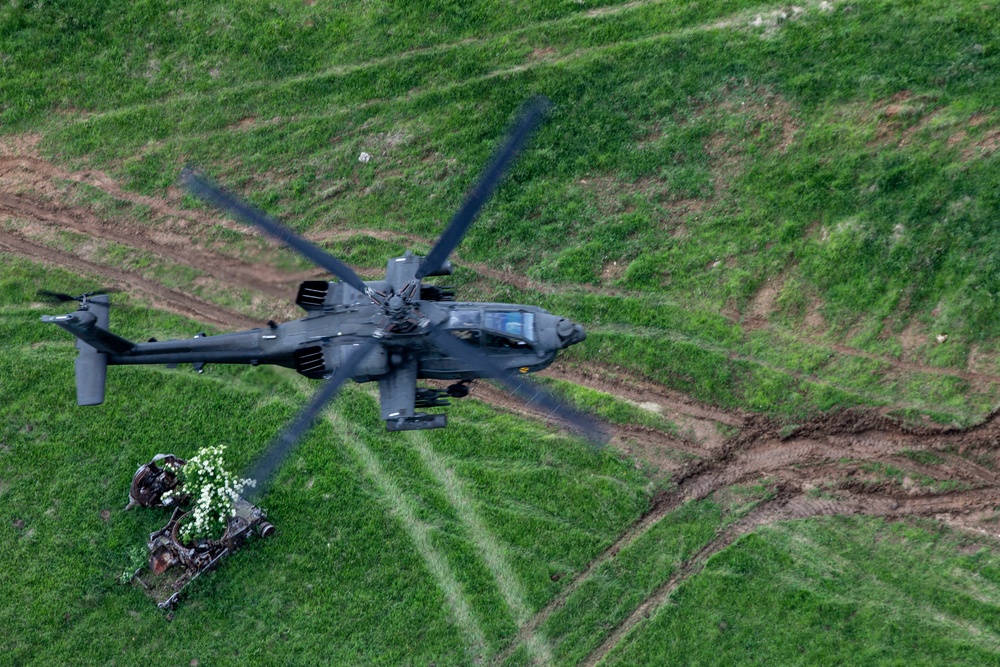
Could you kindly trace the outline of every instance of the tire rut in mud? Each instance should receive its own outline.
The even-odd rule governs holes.
[[[654,525],[681,505],[683,499],[677,494],[660,493],[654,498],[651,508],[609,547],[596,557],[561,591],[526,623],[519,630],[514,640],[489,662],[493,665],[501,665],[524,642],[529,639],[552,613],[564,606],[569,597],[585,582],[590,578],[600,565],[617,555],[621,549],[649,530]]]
[[[711,557],[733,544],[743,536],[759,528],[776,522],[831,515],[860,515],[899,518],[917,515],[940,518],[944,515],[967,514],[971,508],[982,509],[994,507],[1000,504],[1000,489],[984,489],[975,491],[952,493],[923,497],[909,498],[878,494],[850,494],[838,499],[813,498],[801,493],[785,491],[776,498],[762,503],[744,517],[725,529],[687,561],[651,595],[647,598],[621,623],[612,630],[600,645],[579,664],[585,667],[597,665],[616,646],[645,619],[651,618],[658,608],[664,604],[684,581],[700,572]]]
[[[655,497],[649,511],[606,550],[591,561],[571,582],[521,629],[515,641],[498,654],[492,664],[501,664],[586,582],[598,568],[687,501],[702,499],[737,484],[767,484],[776,496],[764,502],[720,534],[687,562],[613,631],[582,664],[595,665],[641,620],[650,616],[686,578],[700,571],[707,559],[752,530],[774,522],[830,515],[868,515],[899,519],[911,516],[932,517],[959,529],[972,530],[999,538],[994,509],[1000,505],[1000,477],[988,466],[1000,442],[1000,418],[996,414],[974,429],[906,427],[878,414],[855,410],[820,416],[782,438],[780,425],[764,417],[746,415],[744,426],[720,452],[688,463],[672,475],[673,487]],[[972,488],[936,492],[935,488],[905,487],[890,479],[880,479],[866,467],[871,464],[893,465],[902,470],[947,482],[959,481]],[[978,456],[984,463],[969,460],[966,455]],[[915,453],[922,463],[906,457]]]
[[[143,250],[168,259],[176,263],[202,270],[221,282],[231,285],[238,285],[280,298],[289,298],[293,291],[288,275],[270,279],[262,278],[269,272],[259,270],[256,266],[202,250],[193,245],[190,237],[164,230],[155,231],[143,225],[117,225],[101,221],[89,211],[78,209],[57,209],[31,196],[0,192],[0,216],[24,219],[59,230],[66,230]]]
[[[95,263],[65,252],[35,243],[14,232],[0,228],[0,248],[17,255],[58,267],[101,276],[109,287],[119,287],[146,293],[154,306],[180,315],[226,328],[238,327],[253,328],[260,326],[260,322],[167,287],[130,272]]]

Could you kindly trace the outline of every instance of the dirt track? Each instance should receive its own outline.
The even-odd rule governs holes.
[[[994,418],[967,433],[933,428],[906,430],[895,422],[875,414],[855,412],[826,416],[782,437],[778,426],[758,416],[709,406],[618,369],[594,365],[572,367],[557,363],[547,374],[602,391],[653,409],[679,426],[674,434],[634,425],[616,427],[614,445],[645,460],[672,477],[684,498],[700,498],[724,486],[767,478],[808,489],[837,479],[854,489],[863,477],[870,486],[878,476],[857,468],[864,463],[889,465],[923,479],[989,488],[999,485],[992,449],[1000,438],[1000,428]],[[209,302],[193,294],[164,286],[132,271],[56,247],[46,240],[64,230],[138,249],[177,264],[193,267],[229,289],[249,288],[277,299],[290,299],[298,281],[323,275],[322,271],[284,272],[234,256],[205,238],[213,226],[222,226],[254,239],[245,227],[221,217],[179,208],[180,193],[171,193],[169,202],[124,191],[112,178],[98,171],[71,172],[37,157],[34,138],[29,137],[0,145],[0,247],[7,252],[97,276],[107,284],[145,294],[158,307],[227,328],[259,327],[261,321]],[[73,204],[75,183],[93,187],[118,201],[142,206],[152,212],[152,222],[140,222],[125,215],[100,217],[85,205]],[[478,383],[472,395],[512,410],[531,412],[529,407],[484,383]],[[935,465],[918,462],[912,452],[934,451]],[[503,273],[472,265],[496,280],[508,280]],[[918,485],[907,484],[906,493],[923,493]],[[357,231],[323,232],[317,238]],[[834,465],[845,458],[855,467]],[[969,374],[955,370],[958,378]]]
[[[604,562],[683,502],[704,497],[733,484],[766,483],[775,495],[720,535],[687,563],[604,641],[585,663],[594,665],[640,619],[665,600],[680,582],[700,569],[707,558],[750,530],[773,521],[831,514],[863,514],[889,517],[930,516],[960,528],[1000,537],[993,508],[1000,506],[1000,476],[996,452],[1000,439],[1000,417],[994,415],[981,425],[966,431],[944,428],[907,428],[875,413],[852,411],[823,416],[784,433],[779,425],[760,416],[708,406],[615,368],[592,365],[578,368],[556,363],[549,375],[603,391],[656,411],[679,426],[675,434],[638,426],[615,426],[612,445],[670,475],[671,489],[657,497],[647,514],[570,583],[566,589],[522,628],[518,638],[492,662],[498,664],[527,638]],[[72,173],[37,158],[30,139],[0,147],[0,250],[100,278],[103,284],[143,293],[155,306],[229,329],[260,326],[261,320],[212,304],[191,293],[166,287],[136,272],[62,249],[47,241],[64,230],[142,250],[170,262],[194,268],[225,288],[254,290],[272,297],[291,300],[297,281],[323,275],[318,271],[286,273],[235,257],[205,238],[210,227],[220,225],[247,235],[246,229],[227,220],[181,209],[176,204],[123,191],[110,177],[95,171]],[[116,200],[148,208],[155,221],[147,224],[119,216],[106,220],[84,205],[72,203],[79,183],[96,188]],[[531,413],[530,407],[485,383],[476,383],[472,396],[513,411]],[[522,288],[547,289],[484,267],[470,266],[492,279],[511,282]],[[953,371],[954,376],[993,382],[997,377]],[[845,348],[846,354],[869,355]]]
[[[734,484],[766,483],[775,495],[715,537],[605,637],[603,643],[581,664],[594,666],[641,620],[650,616],[686,578],[700,571],[707,559],[753,529],[777,521],[828,515],[864,515],[897,518],[920,516],[937,519],[957,528],[993,538],[999,537],[995,508],[1000,506],[1000,475],[996,470],[996,453],[1000,439],[1000,415],[995,415],[976,428],[965,431],[949,429],[906,429],[883,417],[862,412],[845,412],[819,418],[782,437],[779,425],[753,415],[744,416],[737,436],[673,469],[672,488],[657,497],[646,515],[575,577],[565,589],[523,626],[515,640],[491,662],[498,666],[541,627],[597,569],[686,501],[703,498]],[[611,444],[627,447],[633,431],[619,428]],[[687,451],[684,444],[662,436],[662,446]],[[640,448],[644,452],[657,445],[648,440]],[[711,408],[694,406],[691,412],[703,413]]]

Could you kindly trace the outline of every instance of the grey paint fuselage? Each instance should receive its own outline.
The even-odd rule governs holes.
[[[334,371],[341,356],[360,341],[371,338],[381,318],[381,311],[376,305],[346,304],[329,311],[318,310],[301,319],[243,332],[132,344],[127,350],[116,351],[106,340],[107,329],[99,328],[86,311],[66,316],[47,318],[106,354],[108,365],[209,363],[236,364],[272,364],[296,369],[295,351],[314,346],[322,347],[327,373]],[[453,311],[478,311],[482,313],[529,313],[533,315],[534,335],[522,337],[522,349],[495,349],[485,345],[480,337],[479,347],[496,363],[506,369],[524,368],[531,372],[543,369],[553,362],[558,351],[583,339],[582,326],[573,325],[573,335],[561,340],[556,328],[562,319],[538,307],[498,303],[418,301],[417,305],[435,327],[446,321]],[[483,375],[435,348],[423,333],[392,333],[381,339],[382,345],[372,351],[358,369],[353,379],[362,382],[382,377],[395,365],[393,356],[418,359],[418,377],[437,379],[474,379]],[[508,333],[478,326],[476,330],[511,337]]]

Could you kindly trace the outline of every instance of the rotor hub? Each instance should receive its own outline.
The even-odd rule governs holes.
[[[404,298],[397,294],[390,297],[387,303],[387,311],[393,314],[396,314],[401,312],[405,304]]]

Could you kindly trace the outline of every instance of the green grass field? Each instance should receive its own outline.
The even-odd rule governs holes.
[[[878,520],[838,517],[775,525],[751,534],[711,561],[700,576],[677,590],[672,604],[621,645],[606,663],[612,665],[657,664],[711,665],[718,664],[840,664],[997,665],[997,556],[968,539],[944,532],[932,524],[886,525]]]
[[[906,420],[971,425],[993,412],[1000,398],[1000,114],[1000,24],[995,3],[932,0],[778,3],[705,0],[614,2],[230,2],[60,2],[0,6],[0,156],[25,150],[58,170],[35,195],[156,238],[182,230],[199,253],[289,271],[309,271],[308,263],[231,226],[175,187],[181,167],[193,163],[353,265],[367,279],[404,248],[426,253],[529,94],[545,94],[554,104],[546,123],[456,253],[454,283],[463,299],[533,303],[586,324],[589,339],[562,356],[569,368],[600,368],[657,384],[720,410],[758,412],[790,427],[817,414],[860,405]],[[0,247],[0,624],[5,639],[0,664],[307,664],[583,664],[641,604],[679,573],[691,571],[664,602],[604,654],[602,664],[998,664],[998,544],[925,521],[829,516],[757,527],[692,570],[697,554],[772,494],[767,480],[682,505],[589,571],[672,483],[638,458],[591,448],[552,427],[474,402],[456,402],[447,431],[385,434],[370,386],[349,387],[283,470],[264,503],[280,534],[243,551],[194,584],[170,623],[140,591],[117,581],[166,514],[122,510],[134,468],[161,451],[188,456],[204,443],[228,443],[236,467],[247,466],[313,391],[306,380],[272,369],[211,367],[205,375],[147,367],[111,369],[104,407],[75,407],[72,340],[39,320],[38,288],[77,293],[101,284],[102,276],[25,259]],[[263,321],[281,301],[124,239],[42,228],[0,201],[0,229]],[[114,331],[133,339],[190,337],[208,325],[158,310],[148,294],[115,295]],[[622,400],[564,382],[549,386],[615,424],[638,423],[673,437],[679,427]],[[163,202],[204,222],[183,229]],[[3,191],[13,196],[37,186],[26,180]],[[82,175],[105,174],[120,191]]]
[[[383,432],[374,397],[361,388],[348,390],[334,405],[329,423],[316,428],[281,474],[266,503],[284,538],[233,556],[221,577],[209,576],[193,584],[192,600],[171,624],[139,590],[118,584],[119,575],[134,564],[131,552],[168,517],[161,511],[122,512],[133,468],[162,451],[191,455],[204,442],[227,442],[243,468],[303,401],[299,383],[286,380],[265,369],[219,373],[213,378],[144,369],[113,369],[108,388],[117,406],[107,413],[85,415],[73,406],[72,349],[57,332],[34,321],[39,310],[7,306],[4,335],[4,383],[3,484],[0,505],[8,538],[1,553],[8,579],[0,624],[9,631],[14,665],[35,661],[134,662],[149,650],[164,650],[171,661],[189,656],[236,663],[281,648],[281,655],[326,656],[340,663],[430,661],[461,665],[494,651],[515,630],[516,615],[537,608],[559,588],[550,575],[577,571],[643,511],[646,479],[627,462],[519,420],[499,417],[474,404],[452,412],[457,429],[399,439]],[[160,335],[182,335],[191,325],[142,310],[143,319]],[[138,632],[150,641],[130,641]],[[353,631],[377,628],[374,635]]]

